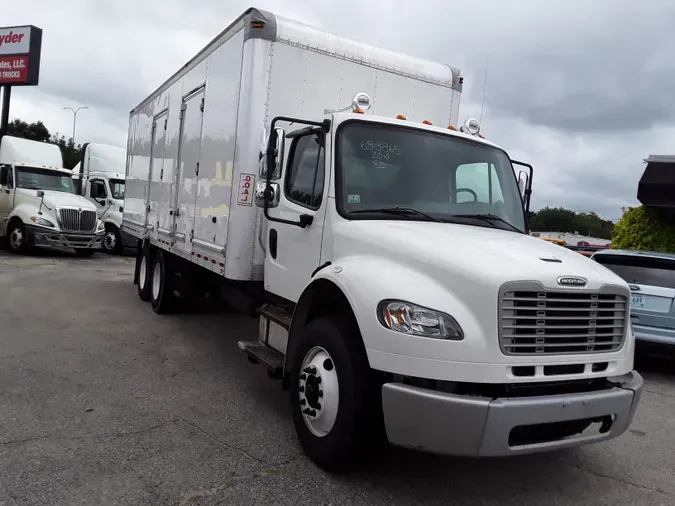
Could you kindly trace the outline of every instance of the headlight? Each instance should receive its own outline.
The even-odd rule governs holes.
[[[105,223],[99,220],[98,223],[96,230],[96,232],[100,232],[104,231],[105,227]]]
[[[383,326],[393,331],[423,337],[450,340],[462,340],[464,336],[461,328],[454,318],[446,314],[403,301],[385,300],[378,305],[378,319]]]
[[[34,216],[30,218],[32,222],[33,222],[38,225],[46,227],[55,228],[55,227],[54,223],[44,218]]]

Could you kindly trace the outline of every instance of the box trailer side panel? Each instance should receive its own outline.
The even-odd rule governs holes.
[[[227,233],[236,137],[236,122],[240,88],[243,30],[239,30],[159,93],[156,99],[144,103],[140,110],[132,113],[132,117],[152,118],[151,128],[143,130],[145,141],[132,144],[130,154],[132,170],[138,163],[134,158],[146,156],[146,152],[133,146],[149,146],[149,162],[142,165],[145,172],[144,185],[150,185],[146,195],[147,227],[150,238],[165,245],[183,256],[191,255],[193,250],[218,254],[222,260]]]
[[[148,187],[148,176],[150,164],[150,153],[151,149],[150,140],[152,125],[152,117],[145,114],[135,114],[130,117],[129,126],[126,177],[125,200],[123,218],[129,231],[138,237],[142,237],[145,231],[146,219],[146,203]]]

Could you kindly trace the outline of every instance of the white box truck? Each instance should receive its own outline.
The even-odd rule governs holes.
[[[135,281],[140,295],[158,313],[187,308],[206,287],[216,287],[229,302],[250,300],[260,316],[259,335],[238,342],[251,361],[265,365],[289,392],[295,426],[304,452],[321,467],[334,472],[346,470],[378,440],[439,454],[479,457],[516,455],[582,445],[619,436],[630,426],[644,381],[633,369],[634,341],[628,313],[629,288],[623,280],[585,257],[528,235],[526,218],[532,184],[531,166],[512,160],[502,148],[482,138],[477,120],[456,128],[463,81],[457,69],[380,49],[256,9],[249,9],[130,113],[123,227],[138,239]],[[528,179],[521,193],[514,166],[523,166]]]
[[[100,250],[105,226],[97,217],[96,209],[92,203],[76,193],[71,171],[64,168],[60,148],[55,144],[41,142],[5,135],[0,140],[0,238],[6,238],[9,251],[17,253],[25,252],[33,247],[45,247],[63,250],[74,250],[78,256],[89,256]]]
[[[73,177],[78,193],[91,201],[96,207],[100,220],[104,223],[105,233],[102,243],[102,248],[104,252],[112,254],[122,254],[125,247],[134,247],[136,243],[136,238],[122,230],[122,217],[124,201],[126,161],[126,149],[98,143],[85,143],[81,149],[81,160],[73,169]]]

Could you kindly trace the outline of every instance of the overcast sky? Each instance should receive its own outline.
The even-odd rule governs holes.
[[[675,42],[675,2],[664,0],[475,0],[339,0],[257,0],[255,6],[379,46],[459,67],[466,79],[459,120],[479,115],[486,58],[490,58],[483,121],[483,135],[503,146],[514,158],[532,163],[535,168],[533,207],[562,206],[581,211],[595,211],[607,220],[620,218],[622,205],[636,205],[637,184],[644,167],[641,159],[650,154],[675,154],[675,58],[671,57]],[[125,147],[129,111],[250,5],[250,0],[116,0],[109,2],[94,0],[25,0],[2,5],[2,26],[32,24],[44,29],[40,86],[13,89],[10,117],[30,121],[42,120],[51,131],[71,135],[72,115],[62,107],[89,106],[78,114],[76,142],[101,142]]]

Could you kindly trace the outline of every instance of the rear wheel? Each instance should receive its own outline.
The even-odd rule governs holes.
[[[137,283],[138,294],[141,300],[146,301],[150,300],[150,286],[151,262],[152,258],[150,249],[148,247],[144,247],[141,252],[140,256],[137,258],[138,266],[138,285]]]
[[[26,234],[24,225],[19,221],[14,221],[8,226],[7,235],[8,240],[7,243],[10,252],[18,254],[26,253],[28,249],[28,238]]]
[[[163,314],[172,312],[175,306],[176,299],[173,293],[172,282],[172,273],[169,258],[162,250],[158,250],[155,254],[152,266],[151,280],[150,299],[154,313]]]
[[[344,472],[355,466],[368,449],[382,440],[381,396],[355,324],[346,323],[343,318],[322,317],[312,321],[300,332],[290,365],[291,387],[291,406],[296,432],[305,453],[321,468],[330,472]]]

